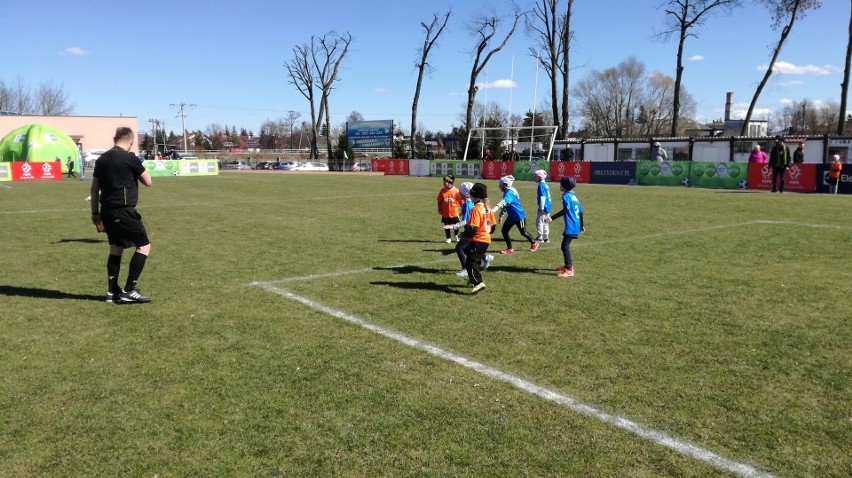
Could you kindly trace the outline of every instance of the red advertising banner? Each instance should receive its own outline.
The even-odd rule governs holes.
[[[61,162],[11,162],[12,172],[12,181],[19,181],[59,180],[63,178]]]
[[[388,160],[375,158],[371,160],[371,172],[384,172],[386,169]]]
[[[408,160],[404,159],[388,159],[386,163],[386,168],[384,171],[385,175],[400,175],[409,176],[409,164]]]
[[[560,161],[558,162],[551,162],[549,174],[551,178],[551,181],[558,182],[564,177],[573,177],[577,183],[590,183],[590,163],[573,161],[574,162],[566,162]]]
[[[785,174],[785,191],[807,193],[813,193],[816,189],[816,164],[793,164],[787,170]],[[748,189],[763,190],[772,190],[772,169],[767,163],[748,163]]]
[[[514,174],[514,163],[509,161],[482,161],[482,173],[481,175],[483,179],[488,179],[497,180],[504,176]]]

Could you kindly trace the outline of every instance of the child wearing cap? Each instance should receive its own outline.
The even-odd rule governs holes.
[[[515,252],[512,246],[512,242],[509,233],[513,226],[517,226],[522,236],[530,242],[530,251],[536,251],[539,245],[526,230],[525,225],[525,213],[521,205],[517,190],[512,187],[514,180],[514,176],[508,175],[499,179],[499,187],[503,194],[503,198],[491,211],[495,214],[499,211],[498,223],[506,212],[508,218],[502,227],[501,231],[507,247],[501,254],[512,254]]]
[[[583,209],[573,190],[576,186],[576,182],[573,177],[563,177],[560,181],[560,188],[562,192],[562,197],[563,209],[552,216],[547,218],[548,222],[563,216],[565,217],[565,227],[563,233],[563,238],[561,247],[564,259],[564,266],[559,268],[558,278],[564,278],[574,276],[574,271],[570,247],[572,240],[578,239],[580,234],[585,232],[583,221]]]
[[[534,172],[534,179],[537,184],[537,203],[538,207],[537,211],[536,224],[537,237],[535,239],[536,242],[540,242],[549,243],[549,223],[545,220],[551,212],[552,204],[548,185],[546,181],[547,175],[546,170],[540,169]]]
[[[843,167],[839,155],[835,154],[833,157],[833,161],[830,167],[828,176],[829,190],[829,194],[837,194],[839,181]]]
[[[490,227],[493,216],[489,210],[487,198],[487,186],[481,183],[475,183],[470,190],[470,196],[475,204],[471,212],[468,223],[464,227],[463,236],[471,238],[464,251],[466,255],[465,267],[468,274],[469,282],[473,285],[472,294],[476,294],[484,290],[486,286],[482,279],[480,264],[486,256],[488,248],[491,242]]]
[[[437,206],[438,212],[441,216],[441,221],[443,225],[452,225],[458,223],[459,219],[461,200],[458,189],[454,185],[454,176],[450,174],[443,177],[443,187],[439,192],[437,198]],[[445,228],[446,239],[444,243],[451,243],[451,229]],[[455,236],[457,242],[459,240],[458,236]]]
[[[464,250],[470,242],[470,238],[463,235],[459,235],[457,231],[468,224],[474,204],[470,197],[470,190],[475,185],[471,182],[464,182],[459,187],[459,192],[462,199],[460,222],[450,225],[445,225],[444,229],[452,229],[456,234],[459,239],[455,249],[461,265],[461,270],[455,274],[460,277],[467,277],[468,273],[465,266],[467,256]],[[484,256],[483,265],[483,270],[488,268],[493,260],[494,256],[490,254]]]

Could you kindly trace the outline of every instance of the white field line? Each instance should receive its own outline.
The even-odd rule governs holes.
[[[343,320],[400,343],[470,369],[495,380],[506,383],[528,393],[563,406],[575,412],[598,420],[715,467],[747,478],[772,477],[775,476],[759,470],[750,465],[734,461],[695,445],[678,439],[656,430],[644,427],[627,418],[602,411],[581,402],[570,396],[540,386],[527,380],[433,345],[377,325],[342,311],[266,283],[253,283],[267,290],[321,312]]]

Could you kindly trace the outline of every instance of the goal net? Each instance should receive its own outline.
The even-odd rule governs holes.
[[[550,161],[558,126],[540,126],[488,127],[474,127],[469,131],[465,147],[463,159],[485,159],[490,152],[490,160],[512,159],[512,151],[517,152],[517,160],[543,160]]]

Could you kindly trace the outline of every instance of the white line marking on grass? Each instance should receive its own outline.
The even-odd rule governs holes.
[[[313,309],[353,324],[390,339],[448,361],[452,362],[496,380],[506,383],[531,394],[566,407],[580,414],[596,419],[680,453],[694,458],[717,468],[728,471],[742,477],[753,478],[773,477],[774,475],[761,471],[749,465],[728,459],[708,450],[652,429],[644,427],[626,418],[599,410],[561,393],[537,385],[529,381],[436,346],[374,324],[350,314],[266,283],[257,282],[253,284]]]

